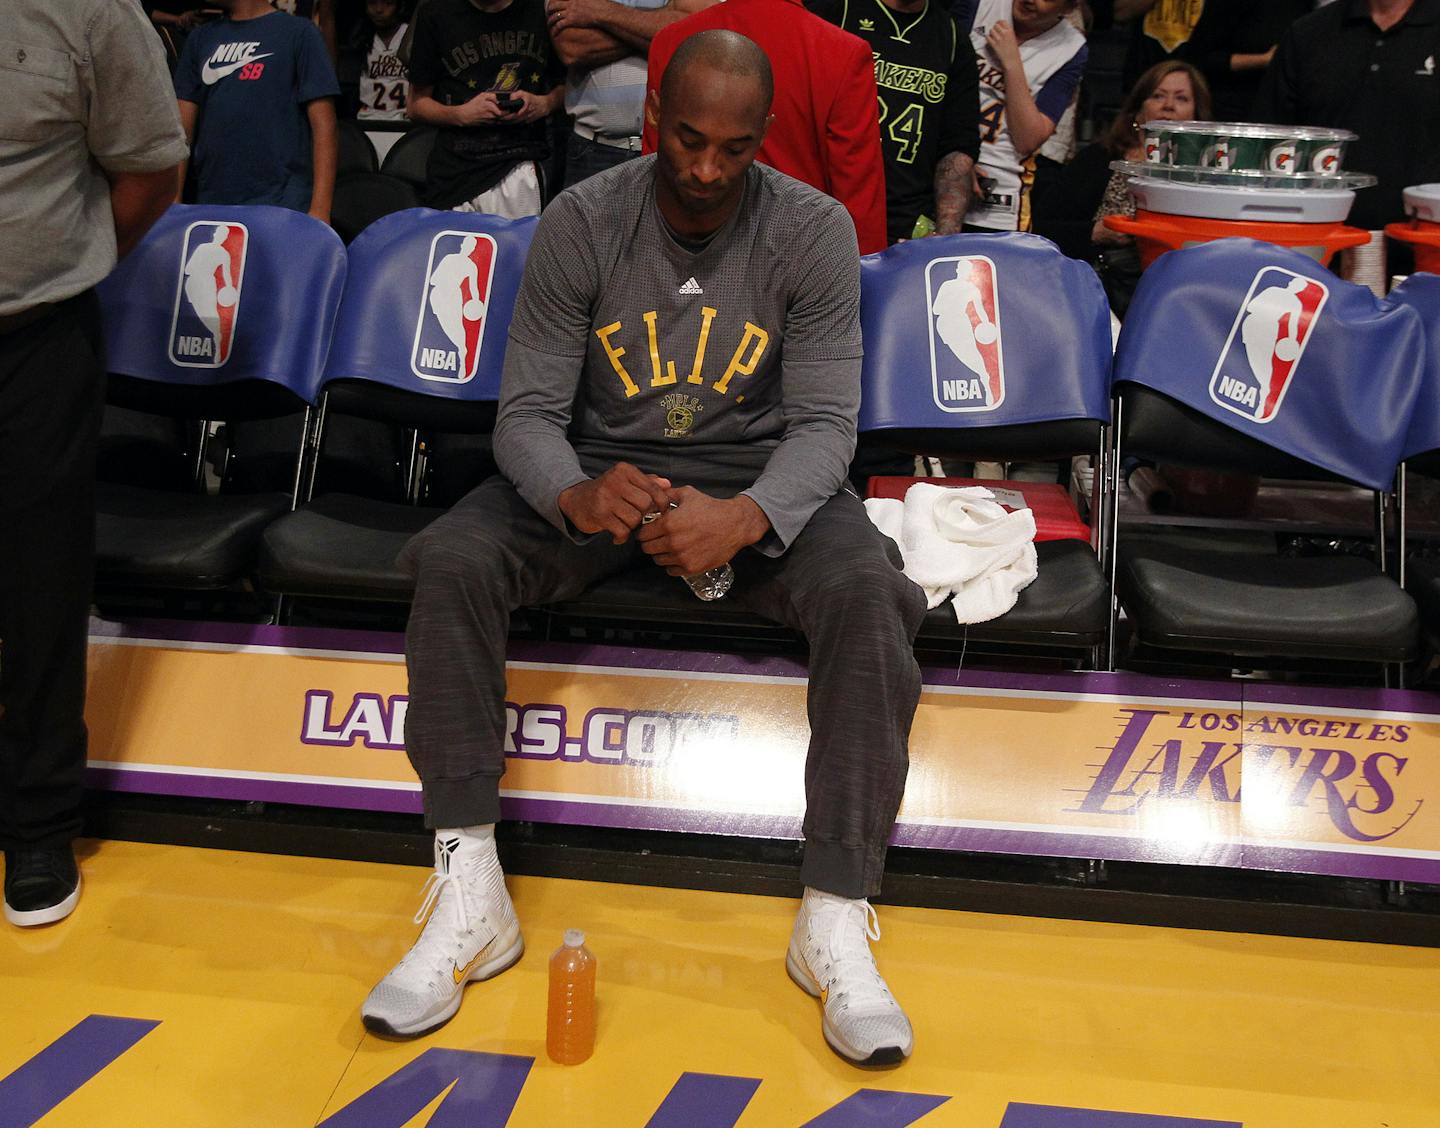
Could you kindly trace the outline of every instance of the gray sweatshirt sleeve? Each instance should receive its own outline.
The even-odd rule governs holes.
[[[802,225],[802,238],[794,248],[792,294],[786,316],[781,363],[782,407],[786,429],[755,485],[742,492],[760,505],[771,525],[771,531],[754,547],[764,555],[781,556],[820,506],[842,487],[855,449],[862,357],[859,311],[860,271],[854,224],[841,206],[830,200],[812,225]]]
[[[596,266],[581,216],[568,194],[561,194],[543,213],[532,241],[509,332],[493,446],[498,467],[530,506],[573,540],[582,541],[560,512],[556,499],[563,490],[587,479],[567,434],[583,370],[596,283]]]

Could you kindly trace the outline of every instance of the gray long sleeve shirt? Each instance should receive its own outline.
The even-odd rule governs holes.
[[[563,531],[570,532],[556,502],[561,491],[587,478],[577,452],[617,453],[642,466],[689,455],[702,467],[708,453],[754,453],[758,476],[745,493],[762,508],[773,530],[756,548],[770,555],[782,554],[819,506],[841,487],[854,449],[862,351],[859,318],[859,265],[853,225],[840,203],[761,164],[750,167],[739,208],[705,247],[693,253],[677,243],[663,223],[654,199],[654,158],[647,156],[585,181],[562,194],[544,212],[534,238],[510,330],[494,444],[498,465],[529,504]]]

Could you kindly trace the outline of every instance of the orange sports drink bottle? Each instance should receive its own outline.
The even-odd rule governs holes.
[[[571,929],[565,932],[563,945],[555,951],[549,962],[549,985],[546,1046],[549,1057],[559,1064],[572,1065],[584,1062],[593,1052],[595,1037],[595,984],[597,960],[584,946],[585,937],[583,931]]]

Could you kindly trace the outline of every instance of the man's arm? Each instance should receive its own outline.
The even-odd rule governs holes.
[[[974,158],[964,152],[953,152],[948,154],[937,163],[934,181],[935,205],[936,210],[935,223],[936,234],[941,235],[957,234],[961,232],[964,217],[969,208],[972,198]]]
[[[182,99],[177,101],[177,107],[184,137],[187,147],[193,144],[199,109],[196,103]],[[188,157],[180,162],[177,181],[174,187],[173,202],[181,203],[188,170]]]
[[[557,54],[567,66],[577,66],[587,69],[633,54],[647,54],[653,37],[666,27],[711,5],[717,0],[672,0],[658,8],[633,8],[608,0],[548,0],[549,26]]]
[[[784,434],[757,481],[741,494],[757,503],[772,528],[755,547],[765,555],[780,555],[801,531],[813,513],[842,487],[855,446],[862,357],[859,323],[860,266],[853,241],[852,224],[845,213],[830,204],[800,222],[792,275],[794,291],[785,320],[782,361]]]
[[[843,204],[853,219],[860,255],[883,250],[887,244],[886,205],[883,152],[881,148],[878,115],[878,98],[872,58],[864,43],[855,40],[855,48],[825,125],[825,158],[827,169],[827,192]]]
[[[312,145],[312,193],[308,214],[322,222],[329,223],[337,165],[338,143],[338,129],[333,101],[328,98],[319,98],[307,103],[305,108],[311,131]]]
[[[974,178],[973,169],[980,150],[979,123],[979,87],[978,64],[968,36],[962,34],[952,16],[952,54],[941,112],[939,151],[942,155],[936,166],[934,177],[935,227],[937,235],[959,234],[971,201]]]
[[[111,204],[113,215],[118,255],[121,259],[135,246],[175,200],[177,179],[183,164],[151,172],[119,173],[109,175]]]
[[[115,235],[119,256],[129,251],[176,198],[178,174],[187,155],[187,137],[182,126],[159,39],[136,4],[103,5],[87,30],[90,67],[81,69],[81,81],[88,111],[85,124],[87,146],[109,181]]]
[[[595,29],[607,34],[630,48],[630,53],[645,53],[654,36],[665,27],[706,6],[715,0],[671,0],[659,8],[642,8],[630,7],[608,0],[548,0],[550,30],[558,45],[558,36],[569,29]]]

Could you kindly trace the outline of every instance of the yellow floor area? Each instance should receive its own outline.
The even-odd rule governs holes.
[[[469,989],[459,1016],[440,1032],[413,1044],[387,1043],[364,1034],[357,1010],[368,988],[408,946],[425,871],[417,868],[108,842],[83,844],[84,898],[70,921],[28,932],[0,924],[0,1094],[35,1093],[54,1063],[80,1052],[77,1039],[46,1049],[92,1014],[159,1022],[41,1118],[43,1126],[312,1126],[342,1111],[433,1048],[534,1059],[510,1116],[461,1118],[445,1087],[409,1118],[348,1114],[369,1128],[502,1123],[518,1128],[647,1124],[685,1072],[760,1080],[737,1128],[906,1124],[874,1102],[837,1107],[863,1088],[949,1097],[914,1122],[925,1128],[1000,1128],[1005,1123],[1063,1128],[1183,1128],[1186,1118],[1264,1128],[1437,1128],[1440,1124],[1440,951],[883,907],[879,963],[916,1026],[916,1055],[897,1071],[859,1072],[834,1057],[821,1039],[817,1005],[789,982],[782,963],[795,903],[769,898],[526,878],[510,882],[530,949],[515,969]],[[567,927],[583,927],[600,964],[597,1054],[581,1067],[557,1067],[544,1056],[546,960]],[[1019,1109],[1024,1105],[1148,1114],[1155,1120]],[[15,1123],[16,1113],[0,1103],[0,1126]],[[442,1064],[479,1057],[431,1055]]]

